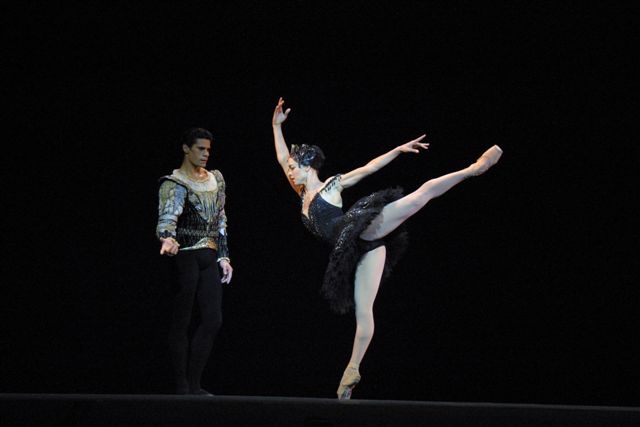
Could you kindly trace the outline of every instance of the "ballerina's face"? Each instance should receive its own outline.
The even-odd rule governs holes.
[[[303,185],[305,184],[310,166],[300,166],[293,158],[289,157],[287,164],[287,175],[292,182],[296,185]]]

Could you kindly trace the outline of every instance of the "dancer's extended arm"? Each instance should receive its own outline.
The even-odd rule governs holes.
[[[365,165],[342,175],[341,184],[344,189],[354,185],[364,178],[376,172],[388,164],[393,160],[401,153],[419,153],[419,149],[428,149],[430,143],[424,143],[420,142],[425,138],[426,134],[399,146],[380,156],[372,160]]]
[[[296,193],[300,194],[301,187],[295,185],[288,177],[288,164],[287,162],[290,154],[286,144],[282,130],[282,123],[286,120],[291,109],[289,108],[283,111],[284,100],[280,96],[278,103],[275,108],[272,119],[272,124],[275,148],[277,160],[286,176],[288,181]]]

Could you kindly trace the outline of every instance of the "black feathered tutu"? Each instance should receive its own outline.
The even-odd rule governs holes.
[[[373,193],[359,200],[343,214],[340,208],[330,204],[320,197],[316,196],[311,203],[309,209],[312,219],[302,218],[305,224],[313,234],[332,245],[332,249],[330,254],[321,289],[321,295],[329,301],[331,309],[337,313],[344,314],[354,307],[354,283],[356,267],[363,254],[382,245],[386,246],[386,258],[382,279],[386,279],[403,254],[408,244],[408,234],[402,225],[382,239],[371,241],[362,240],[359,236],[381,212],[384,206],[402,197],[403,193],[401,188],[390,188]]]

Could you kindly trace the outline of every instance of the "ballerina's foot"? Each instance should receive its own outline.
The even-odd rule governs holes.
[[[502,155],[503,151],[498,145],[495,145],[483,153],[481,157],[473,164],[471,166],[471,176],[476,176],[480,175],[484,173],[491,167],[496,164]]]
[[[349,400],[351,396],[353,388],[358,384],[361,378],[358,368],[352,366],[348,366],[343,375],[338,389],[337,394],[339,400]]]

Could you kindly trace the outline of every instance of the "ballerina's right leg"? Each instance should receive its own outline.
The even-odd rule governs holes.
[[[488,150],[473,164],[464,169],[430,180],[421,185],[417,190],[385,206],[381,212],[361,234],[360,237],[365,240],[375,240],[385,237],[422,208],[431,200],[443,194],[469,177],[482,174],[497,162],[503,151],[497,146],[493,146]]]
[[[373,307],[378,291],[384,269],[386,254],[386,246],[379,246],[363,255],[357,266],[355,277],[354,292],[356,323],[356,331],[350,360],[341,380],[337,393],[339,399],[350,399],[351,391],[360,380],[359,366],[365,354],[374,334],[374,324]]]

